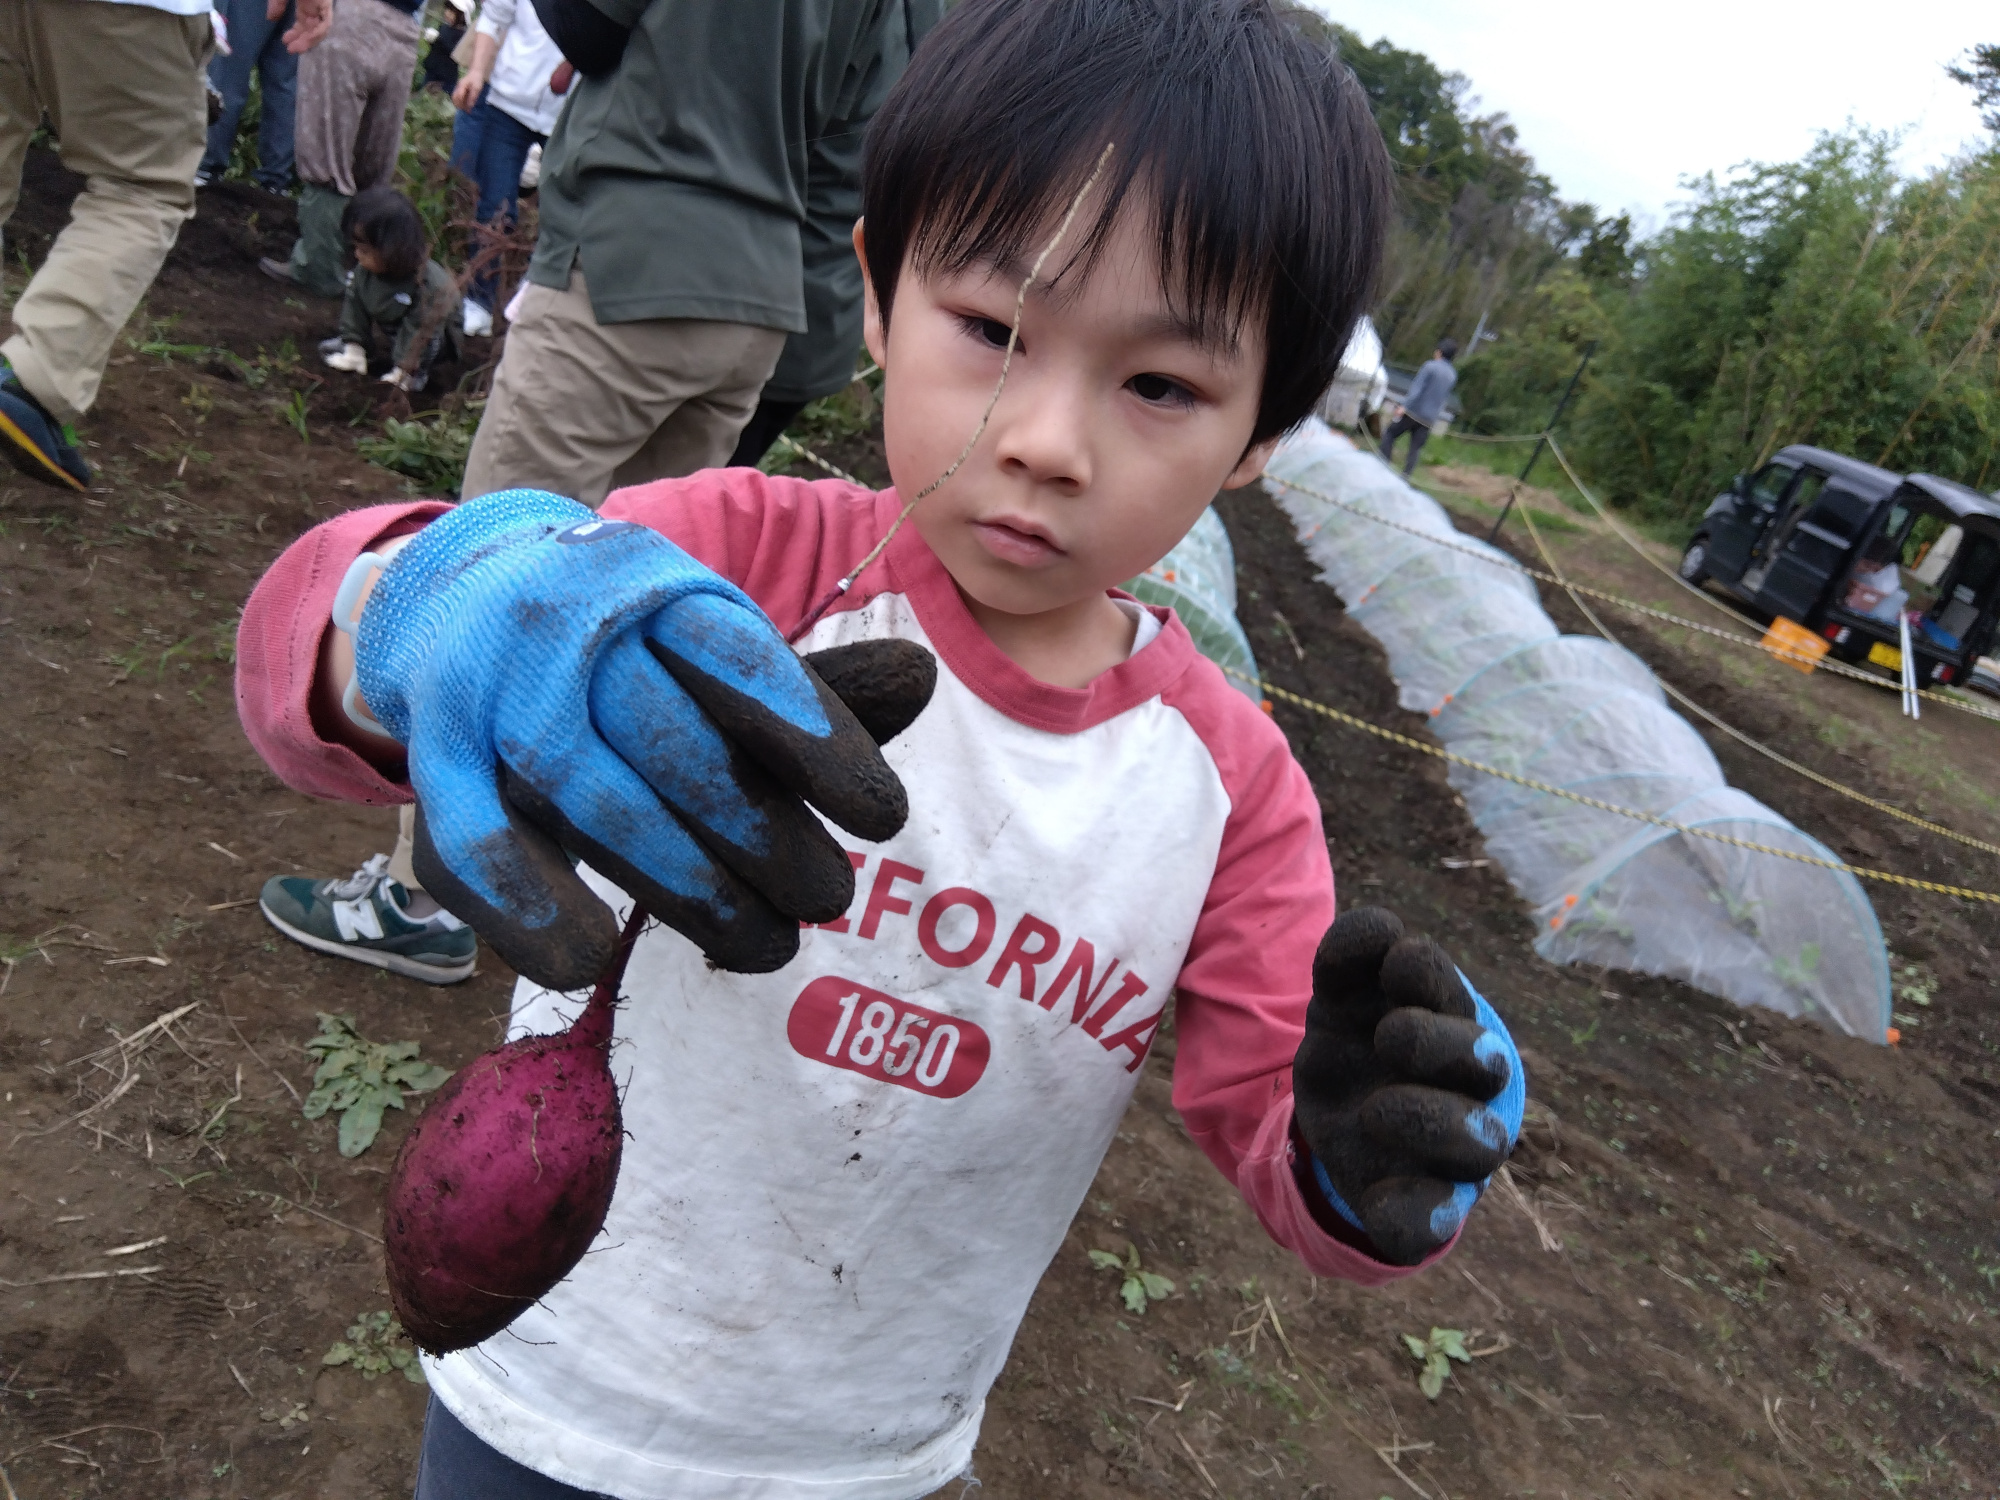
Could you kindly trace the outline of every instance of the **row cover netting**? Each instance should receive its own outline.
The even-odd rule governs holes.
[[[1278,482],[1269,485],[1322,575],[1386,651],[1403,707],[1428,714],[1438,739],[1460,754],[1553,787],[1757,844],[1829,860],[1832,852],[1747,794],[1728,786],[1708,745],[1668,704],[1654,675],[1635,655],[1605,640],[1561,635],[1542,609],[1534,583],[1503,553],[1457,531],[1444,509],[1315,419],[1282,444],[1268,472],[1422,534],[1399,531]],[[1449,774],[1496,859],[1536,914],[1543,957],[1674,977],[1738,1003],[1813,1018],[1853,1036],[1884,1043],[1890,1016],[1890,973],[1881,930],[1866,894],[1852,875],[1677,832],[1454,765]]]
[[[1235,565],[1232,545],[1220,516],[1211,507],[1205,509],[1182,541],[1147,572],[1125,583],[1125,589],[1144,602],[1173,608],[1203,654],[1224,668],[1232,685],[1261,703],[1257,663],[1236,615]]]

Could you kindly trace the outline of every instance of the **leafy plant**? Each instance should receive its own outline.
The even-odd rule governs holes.
[[[385,420],[383,437],[362,437],[357,445],[363,457],[370,462],[410,477],[421,492],[454,496],[460,488],[466,462],[484,403],[477,401],[450,404],[429,420]]]
[[[414,1041],[370,1043],[357,1033],[353,1016],[319,1013],[320,1032],[305,1043],[305,1050],[320,1059],[312,1090],[304,1102],[305,1117],[316,1120],[331,1110],[341,1114],[337,1147],[343,1157],[357,1157],[376,1139],[386,1107],[404,1108],[404,1094],[433,1091],[450,1076],[445,1068],[417,1060],[421,1045]]]
[[[1896,994],[1900,1000],[1919,1007],[1929,1007],[1934,997],[1938,982],[1934,974],[1922,963],[1911,963],[1902,968],[1900,981],[1896,987]]]
[[[1092,1266],[1099,1270],[1118,1270],[1123,1273],[1120,1288],[1120,1295],[1126,1308],[1134,1314],[1144,1314],[1149,1301],[1163,1300],[1175,1292],[1175,1283],[1165,1276],[1143,1269],[1136,1244],[1128,1241],[1128,1248],[1124,1257],[1105,1250],[1090,1250],[1089,1255]]]
[[[428,1384],[415,1352],[400,1324],[388,1310],[362,1314],[346,1331],[346,1338],[334,1344],[322,1358],[322,1366],[351,1366],[367,1380],[398,1370],[413,1384]]]
[[[1403,1342],[1411,1355],[1424,1366],[1418,1378],[1419,1389],[1430,1400],[1437,1399],[1450,1372],[1450,1361],[1470,1363],[1463,1330],[1432,1327],[1427,1340],[1403,1334]]]
[[[302,390],[295,390],[292,394],[290,400],[280,409],[282,417],[297,430],[303,442],[310,442],[310,437],[307,424],[308,394]]]

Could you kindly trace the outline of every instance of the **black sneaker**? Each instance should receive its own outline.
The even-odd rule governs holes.
[[[0,363],[0,436],[4,436],[6,455],[23,474],[51,485],[83,492],[88,486],[92,474],[77,450],[74,432],[56,420],[20,383],[11,367]]]

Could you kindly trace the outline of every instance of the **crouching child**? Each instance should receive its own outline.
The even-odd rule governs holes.
[[[354,264],[343,300],[338,334],[320,345],[323,362],[331,369],[364,374],[381,349],[377,339],[388,341],[389,368],[380,379],[412,393],[425,389],[432,366],[449,340],[456,340],[460,295],[452,274],[430,256],[421,218],[408,198],[392,189],[378,186],[356,194],[343,211],[342,231]]]
[[[915,1500],[969,1468],[989,1387],[1110,1142],[1174,996],[1173,1098],[1191,1136],[1273,1236],[1314,1273],[1377,1286],[1444,1255],[1520,1128],[1524,1078],[1506,1027],[1442,952],[1378,908],[1339,917],[1319,802],[1278,727],[1198,653],[1181,622],[1116,590],[1176,544],[1219,489],[1248,484],[1329,383],[1376,276],[1391,193],[1387,156],[1360,86],[1266,0],[962,0],[927,38],[869,128],[861,226],[868,348],[883,369],[889,491],[724,469],[613,492],[598,513],[542,491],[357,509],[309,531],[256,586],[239,636],[239,706],[253,744],[298,789],[369,803],[417,800],[417,866],[426,886],[519,970],[512,1034],[555,1032],[577,1011],[635,904],[659,919],[630,950],[612,1060],[624,1088],[624,1159],[599,1246],[499,1337],[426,1362],[432,1388],[418,1496]]]

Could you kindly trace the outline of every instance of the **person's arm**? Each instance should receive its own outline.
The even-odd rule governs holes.
[[[1456,1237],[1456,1222],[1427,1242],[1418,1233],[1377,1243],[1322,1190],[1307,1127],[1319,1127],[1342,1179],[1352,1181],[1352,1132],[1326,1134],[1323,1099],[1352,1081],[1307,1044],[1311,1012],[1341,997],[1315,997],[1315,955],[1333,923],[1333,882],[1316,796],[1275,724],[1246,714],[1242,700],[1216,673],[1194,673],[1168,699],[1210,747],[1232,807],[1201,918],[1177,983],[1173,1098],[1191,1137],[1240,1191],[1274,1241],[1295,1252],[1310,1271],[1375,1285],[1409,1274],[1441,1256]],[[1293,1098],[1296,1078],[1308,1080],[1312,1114]],[[1351,1185],[1348,1190],[1369,1214],[1378,1201]],[[1369,1225],[1401,1230],[1378,1214]],[[1440,1181],[1439,1190],[1450,1196],[1459,1185]]]
[[[477,106],[481,94],[490,80],[500,47],[500,37],[495,31],[487,30],[488,13],[500,7],[506,0],[489,0],[474,34],[472,59],[463,71],[452,93],[452,103],[461,111],[469,112]],[[511,5],[507,18],[511,22]]]
[[[632,32],[652,0],[532,0],[547,33],[576,70],[589,78],[600,78],[616,70]]]
[[[1401,404],[1401,409],[1421,421],[1428,421],[1432,411],[1430,404],[1433,388],[1438,383],[1432,362],[1426,362],[1417,372]]]
[[[418,528],[448,508],[443,501],[420,501],[352,509],[312,529],[286,549],[259,580],[244,608],[237,639],[236,697],[240,720],[253,748],[283,782],[309,795],[377,806],[410,801],[400,746],[364,738],[339,705],[346,675],[321,677],[336,594],[354,559],[385,541]]]

